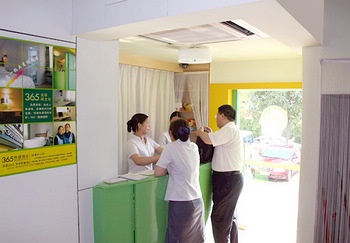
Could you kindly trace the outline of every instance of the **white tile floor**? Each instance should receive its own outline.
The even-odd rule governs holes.
[[[289,182],[283,181],[271,181],[260,179],[246,178],[244,188],[237,206],[238,211],[239,243],[253,243],[257,242],[262,243],[296,243],[298,204],[299,174],[295,174]],[[211,225],[210,214],[206,224],[206,239],[205,243],[214,243]]]
[[[215,243],[214,239],[213,238],[212,229],[211,225],[210,218],[209,218],[206,225],[205,232],[206,235],[206,239],[205,243]],[[245,227],[244,225],[239,225],[239,236],[242,235],[243,231],[244,231]]]
[[[210,218],[209,218],[206,225],[205,233],[206,235],[206,239],[205,243],[215,243],[213,237],[212,233],[212,229],[211,225]]]

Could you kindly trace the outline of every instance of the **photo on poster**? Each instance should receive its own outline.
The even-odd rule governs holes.
[[[54,63],[53,66],[53,88],[60,90],[76,90],[76,56],[75,49],[59,47],[55,46],[53,50]]]
[[[3,38],[4,39],[0,39],[0,52],[3,56],[0,56],[0,87],[32,88],[52,88],[52,71],[54,67],[53,46],[43,44],[28,42],[23,42],[15,40]]]
[[[75,119],[75,107],[66,106],[64,107],[55,107],[54,110],[54,121],[74,121]]]
[[[9,88],[0,88],[0,124],[18,123],[22,123],[22,91],[21,89]]]
[[[19,88],[35,88],[35,84],[33,80],[33,79],[26,75],[25,76],[25,71],[27,67],[23,67],[23,69],[19,70],[17,65],[11,64],[6,65],[6,67],[2,66],[1,59],[0,61],[0,87]],[[4,57],[3,55],[2,60]]]
[[[53,140],[52,131],[52,123],[39,123],[37,124],[24,124],[23,127],[23,138],[24,136],[23,148],[35,148],[53,145],[53,143],[52,138]]]
[[[76,143],[76,137],[75,135],[76,131],[75,122],[69,122],[65,121],[63,122],[55,122],[54,125],[54,131],[56,131],[56,133],[54,137],[54,145],[59,145]]]
[[[22,47],[22,42],[20,41],[9,39],[0,39],[0,87],[22,88],[23,87],[31,88],[35,87],[33,80],[29,77],[23,75],[24,67],[19,64],[23,63],[27,66],[26,62],[23,62]]]
[[[54,90],[54,105],[55,107],[66,106],[75,106],[75,91],[61,90]]]
[[[6,152],[12,150],[17,150],[22,148],[23,146],[23,135],[22,124],[0,124],[0,152]]]

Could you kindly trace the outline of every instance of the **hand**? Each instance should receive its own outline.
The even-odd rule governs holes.
[[[153,157],[157,160],[152,163],[155,164],[158,162],[158,161],[160,157],[160,155],[156,155]]]
[[[197,137],[200,136],[200,132],[204,132],[204,127],[199,127],[199,129],[197,129],[196,133],[195,133]]]
[[[212,131],[213,130],[209,127],[205,126],[204,128],[204,132],[211,133]]]

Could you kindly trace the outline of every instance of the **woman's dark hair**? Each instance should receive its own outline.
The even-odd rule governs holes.
[[[175,139],[175,140],[179,139],[184,142],[188,140],[190,134],[190,130],[188,122],[182,119],[180,119],[173,121],[170,125],[169,130],[172,134]]]
[[[134,115],[133,116],[127,123],[127,131],[129,132],[133,131],[134,132],[136,132],[138,127],[139,122],[141,125],[148,117],[147,115],[140,113],[138,113]]]
[[[228,104],[224,105],[223,105],[218,108],[218,113],[220,114],[224,114],[227,118],[227,119],[231,121],[235,121],[236,117],[236,112],[234,108],[230,105],[226,105]]]
[[[170,121],[173,117],[184,118],[183,114],[182,113],[178,111],[174,111],[170,116],[170,120],[169,118]]]
[[[64,128],[61,124],[59,127],[58,125],[57,132],[58,134],[61,127],[63,130]]]

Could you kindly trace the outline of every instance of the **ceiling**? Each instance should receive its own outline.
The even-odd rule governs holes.
[[[319,45],[319,42],[283,8],[275,1],[257,1],[252,3],[202,11],[139,22],[105,29],[80,35],[79,36],[102,40],[120,39],[120,52],[123,53],[140,56],[156,60],[177,63],[178,49],[191,46],[192,45],[171,44],[153,40],[143,36],[153,33],[172,32],[172,34],[178,33],[179,37],[183,37],[183,29],[190,31],[204,25],[217,24],[224,21],[237,21],[258,35],[238,40],[201,44],[202,46],[209,47],[212,53],[212,62],[219,62],[276,59],[301,58],[303,47]]]
[[[243,61],[250,60],[277,59],[296,58],[300,58],[301,54],[298,49],[294,49],[271,37],[267,37],[263,38],[257,38],[220,42],[199,45],[202,46],[209,47],[212,53],[212,58],[213,62]],[[143,37],[144,36],[133,36],[120,39],[120,50],[125,53],[133,55],[143,56],[149,58],[162,61],[171,62],[177,62],[178,49],[185,47],[189,47],[193,46],[192,44],[186,45],[176,45],[164,43]]]

